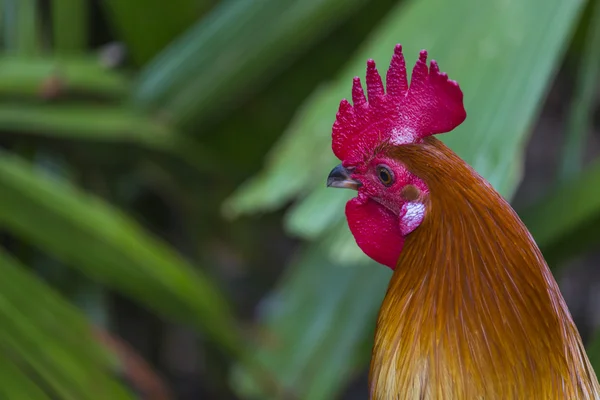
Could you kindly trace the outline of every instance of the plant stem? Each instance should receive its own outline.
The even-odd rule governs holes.
[[[39,53],[39,19],[37,5],[35,0],[8,0],[9,8],[14,10],[15,24],[12,28],[11,37],[12,47],[15,53],[20,56],[33,56]]]
[[[58,54],[75,54],[82,53],[86,49],[88,37],[88,0],[56,0],[52,2],[52,22],[54,51]]]

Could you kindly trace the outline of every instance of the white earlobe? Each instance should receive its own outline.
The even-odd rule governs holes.
[[[425,204],[418,202],[408,202],[404,203],[400,211],[400,225],[401,233],[404,237],[409,234],[413,231],[422,223],[425,213]]]

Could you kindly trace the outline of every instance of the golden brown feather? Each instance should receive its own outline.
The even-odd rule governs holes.
[[[508,203],[477,173],[439,140],[429,136],[423,143],[394,147],[388,152],[428,185],[427,212],[422,224],[408,236],[379,314],[370,373],[371,398],[376,400],[401,399],[600,399],[600,386],[587,358],[581,339],[557,285],[533,238]]]

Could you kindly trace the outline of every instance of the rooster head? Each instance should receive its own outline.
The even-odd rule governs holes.
[[[357,190],[358,194],[346,204],[346,214],[349,227],[359,246],[369,257],[382,264],[394,269],[403,247],[405,237],[420,225],[427,212],[425,200],[429,193],[426,183],[410,172],[399,159],[393,157],[391,150],[397,146],[421,143],[426,136],[451,131],[466,119],[462,92],[458,84],[439,71],[437,63],[432,60],[428,69],[426,51],[422,50],[413,70],[410,86],[408,85],[406,68],[401,45],[396,46],[386,77],[386,91],[373,60],[368,60],[366,76],[367,100],[359,78],[354,78],[352,90],[352,105],[345,99],[341,101],[332,132],[332,151],[343,162],[331,171],[327,180],[327,186]]]

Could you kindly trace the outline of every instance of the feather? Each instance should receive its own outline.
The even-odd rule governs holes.
[[[414,232],[408,235],[378,317],[370,374],[371,399],[600,399],[600,386],[586,355],[581,339],[557,285],[534,240],[509,204],[477,173],[439,140],[428,136],[422,143],[390,147],[389,155],[403,162],[408,169],[427,184],[429,191],[425,204],[427,212],[424,220]]]

